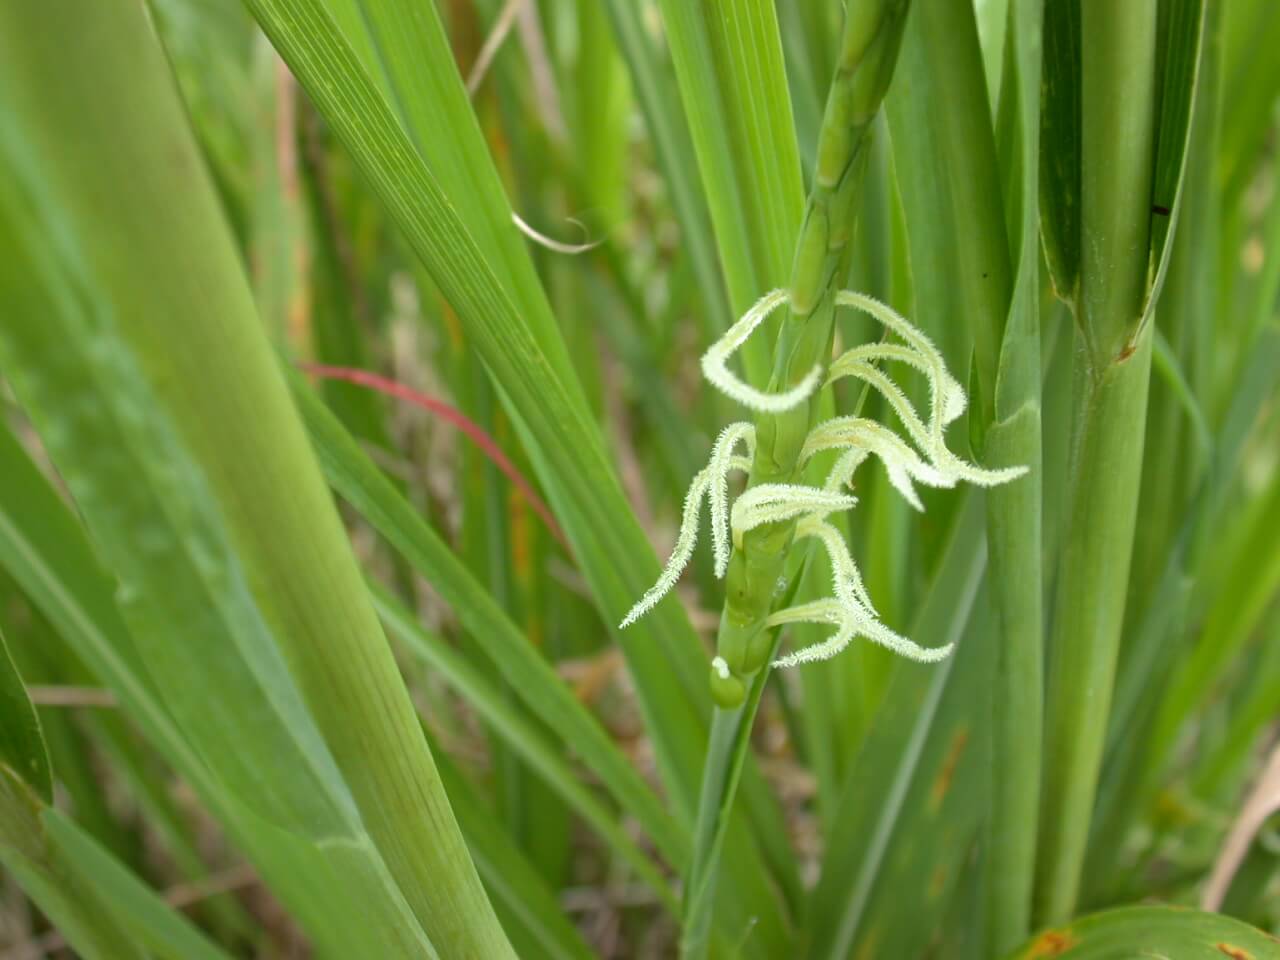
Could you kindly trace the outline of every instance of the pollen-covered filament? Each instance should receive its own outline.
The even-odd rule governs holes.
[[[704,378],[719,390],[744,406],[759,412],[782,412],[803,403],[820,385],[822,371],[819,365],[807,372],[800,382],[784,392],[773,394],[753,388],[730,372],[727,366],[728,359],[751,335],[771,312],[788,301],[787,291],[778,289],[768,293],[755,304],[715,343],[706,351],[701,362]]]
[[[797,538],[819,540],[831,566],[833,596],[780,610],[767,617],[768,628],[802,622],[832,625],[836,630],[828,639],[778,658],[775,666],[790,666],[834,656],[860,636],[916,661],[934,662],[948,655],[952,647],[923,648],[880,622],[845,540],[827,517],[853,507],[857,500],[846,492],[858,468],[872,455],[881,461],[892,485],[915,509],[923,509],[914,484],[947,488],[962,481],[987,486],[1008,482],[1028,471],[1024,466],[990,471],[963,460],[946,447],[944,431],[966,408],[965,392],[947,370],[939,352],[923,333],[886,305],[861,293],[840,291],[835,304],[865,311],[901,341],[865,344],[845,352],[828,366],[826,385],[846,376],[859,379],[881,394],[898,419],[910,443],[883,424],[863,417],[841,416],[816,424],[803,442],[799,467],[823,450],[841,450],[822,487],[783,483],[750,485],[729,508],[729,472],[749,472],[755,447],[755,427],[742,421],[726,428],[715,442],[708,465],[694,477],[685,500],[679,536],[661,576],[620,623],[625,628],[649,610],[676,584],[696,545],[703,499],[709,500],[716,576],[725,577],[732,545],[740,546],[743,533],[763,525],[795,521]],[[708,381],[730,397],[759,412],[781,412],[806,402],[823,379],[818,367],[788,391],[772,394],[756,390],[730,373],[726,362],[771,311],[787,301],[786,291],[773,291],[755,304],[703,357],[702,366]],[[928,415],[923,419],[881,364],[905,364],[927,377],[930,394]],[[734,665],[718,655],[711,664],[713,689],[737,678]]]
[[[694,477],[685,498],[680,529],[673,551],[658,580],[635,604],[620,624],[624,629],[649,611],[676,583],[692,555],[696,543],[703,500],[709,498],[716,576],[722,578],[727,567],[730,552],[728,474],[735,470],[749,472],[750,458],[754,451],[755,433],[751,424],[743,422],[730,425],[721,434],[714,445],[708,465]],[[747,457],[736,454],[739,444],[746,444]]]

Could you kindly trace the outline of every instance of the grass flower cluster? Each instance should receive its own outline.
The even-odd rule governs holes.
[[[818,388],[844,378],[858,379],[883,395],[916,449],[882,423],[858,416],[835,416],[812,427],[799,453],[801,467],[820,451],[840,451],[822,487],[785,483],[750,485],[730,506],[729,474],[750,471],[756,443],[753,424],[733,423],[716,439],[708,465],[695,476],[686,495],[678,539],[658,581],[637,601],[620,624],[623,629],[638,620],[672,589],[694,553],[703,503],[708,500],[716,577],[725,577],[732,545],[740,547],[744,533],[762,526],[794,520],[796,540],[816,539],[825,551],[832,573],[832,597],[773,611],[766,620],[767,628],[806,622],[836,627],[829,639],[778,658],[773,665],[787,667],[833,657],[860,636],[910,659],[933,663],[948,655],[952,647],[923,648],[881,622],[845,538],[826,518],[854,507],[858,500],[850,494],[856,471],[873,456],[881,462],[893,487],[917,510],[924,510],[913,484],[949,489],[961,481],[988,487],[1013,481],[1027,472],[1025,465],[989,471],[965,461],[946,447],[945,428],[963,414],[968,399],[928,337],[901,315],[876,299],[854,291],[838,291],[835,305],[865,311],[901,342],[870,343],[845,351],[826,368],[816,364],[792,389],[774,394],[758,390],[731,373],[727,362],[773,310],[788,302],[787,292],[779,289],[764,296],[703,355],[701,366],[707,381],[730,398],[760,413],[782,413],[807,402]],[[712,662],[711,683],[717,702],[726,707],[741,703],[746,665],[718,653]],[[901,364],[921,372],[927,380],[930,400],[927,418],[922,420],[902,388],[878,363]]]

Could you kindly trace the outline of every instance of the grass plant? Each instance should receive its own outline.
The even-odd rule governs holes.
[[[0,957],[778,958],[1280,957],[1274,744],[1280,716],[1280,421],[1280,203],[1276,144],[1280,16],[1268,0],[845,0],[48,0],[0,5],[0,864]]]

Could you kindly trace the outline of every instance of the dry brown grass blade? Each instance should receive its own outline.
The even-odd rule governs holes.
[[[1280,810],[1280,740],[1274,746],[1263,771],[1250,791],[1223,844],[1202,895],[1201,907],[1209,912],[1219,909],[1230,887],[1232,881],[1259,830],[1270,816]]]

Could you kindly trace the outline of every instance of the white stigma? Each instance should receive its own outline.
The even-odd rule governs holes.
[[[706,380],[732,399],[753,410],[769,413],[784,412],[804,402],[821,385],[822,367],[817,364],[792,388],[777,394],[757,390],[733,374],[727,367],[727,361],[772,311],[789,300],[788,291],[776,288],[758,301],[717,341],[703,355],[701,365]]]

